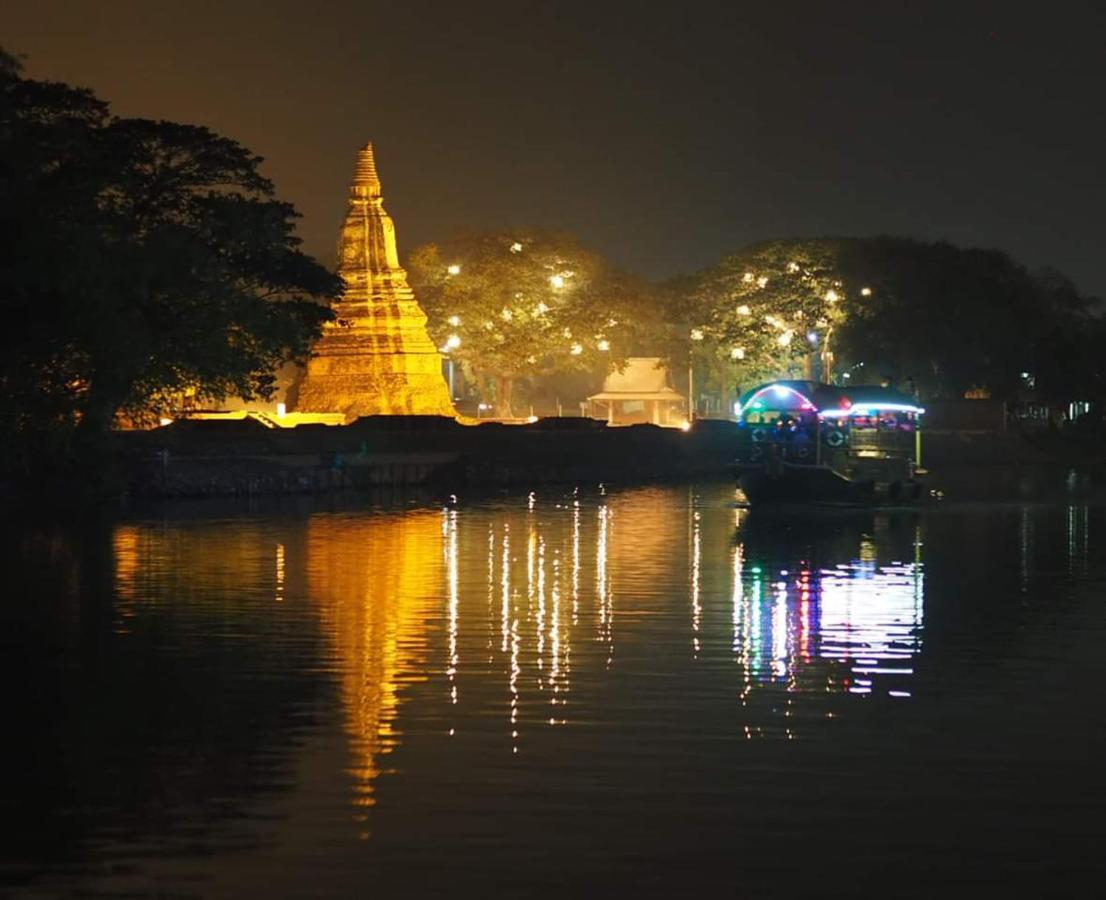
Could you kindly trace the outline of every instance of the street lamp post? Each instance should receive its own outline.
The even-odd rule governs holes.
[[[440,348],[442,353],[446,356],[448,367],[448,384],[449,394],[451,402],[455,401],[454,382],[454,361],[450,351],[457,349],[461,344],[461,338],[455,334],[450,334],[447,339],[444,346]],[[457,317],[451,317],[450,324],[459,324]]]
[[[693,344],[689,344],[689,351],[688,380],[688,420],[689,424],[694,420],[697,409],[694,392],[693,355]],[[690,332],[690,337],[692,342],[697,342],[702,341],[704,337],[704,331],[700,328],[693,328]]]

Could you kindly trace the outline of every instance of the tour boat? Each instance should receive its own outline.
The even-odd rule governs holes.
[[[733,469],[750,504],[781,502],[811,502],[853,504],[889,504],[913,502],[921,498],[921,408],[913,397],[895,390],[874,386],[836,386],[806,381],[783,380],[761,385],[743,394],[737,409],[739,422],[737,456]]]

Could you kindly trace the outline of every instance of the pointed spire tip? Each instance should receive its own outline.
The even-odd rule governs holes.
[[[352,184],[352,188],[367,188],[377,193],[380,191],[380,180],[376,169],[373,146],[371,140],[359,150]]]

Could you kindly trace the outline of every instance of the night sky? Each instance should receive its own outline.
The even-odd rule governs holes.
[[[1096,4],[1032,4],[1035,14],[1013,11],[1014,3],[818,2],[639,3],[420,2],[155,2],[10,0],[0,8],[0,44],[26,57],[26,75],[85,85],[112,102],[115,113],[200,123],[236,139],[266,159],[264,170],[304,215],[300,228],[308,250],[331,262],[356,148],[374,140],[389,210],[397,222],[401,251],[465,228],[551,227],[570,230],[621,265],[653,278],[699,269],[746,243],[768,237],[897,234],[1003,248],[1028,265],[1055,265],[1091,294],[1106,295],[1106,178],[1106,7]]]

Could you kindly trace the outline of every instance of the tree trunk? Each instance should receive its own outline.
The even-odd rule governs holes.
[[[835,358],[832,349],[831,339],[833,334],[832,327],[827,329],[823,339],[821,351],[821,382],[829,384],[833,383],[833,373]]]
[[[513,380],[510,376],[496,375],[496,400],[495,407],[497,416],[503,418],[513,418],[512,403]]]
[[[87,438],[95,440],[107,434],[110,430],[119,404],[116,392],[103,385],[103,380],[93,376],[86,402],[81,412],[78,432]]]

